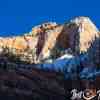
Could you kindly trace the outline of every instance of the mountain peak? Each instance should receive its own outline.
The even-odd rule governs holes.
[[[12,52],[16,55],[21,56],[21,59],[23,59],[26,61],[27,61],[31,59],[33,63],[34,62],[39,60],[39,61],[47,58],[51,56],[55,57],[53,56],[59,57],[61,53],[63,50],[70,49],[70,52],[73,54],[79,54],[82,52],[87,52],[87,51],[90,47],[92,43],[95,39],[95,37],[99,37],[99,32],[98,30],[91,20],[87,17],[77,17],[73,19],[69,22],[70,23],[60,25],[55,23],[56,22],[50,22],[44,23],[35,27],[33,27],[31,32],[26,34],[22,36],[18,36],[11,38],[0,38],[0,48],[4,48],[6,47]],[[1,51],[3,51],[2,49]],[[27,59],[28,57],[28,60]]]
[[[71,49],[74,54],[79,53],[86,52],[89,48],[91,44],[91,43],[96,39],[94,38],[99,36],[98,33],[99,31],[93,23],[88,17],[77,17],[75,18],[70,21],[68,22],[70,23],[66,23],[55,28],[53,30],[50,34],[48,38],[47,38],[45,43],[44,48],[43,48],[41,53],[42,57],[39,58],[45,58],[50,54],[50,50],[52,50],[56,48],[56,49],[60,48],[61,49],[66,49],[71,48]],[[60,51],[58,50],[54,52]],[[56,29],[56,33],[55,31]]]
[[[89,17],[85,17],[81,16],[83,17],[77,17],[71,20],[71,21],[69,22],[74,23],[78,25],[83,24],[87,24],[91,26],[91,29],[92,27],[95,31],[99,32],[99,31],[95,25],[91,20]]]

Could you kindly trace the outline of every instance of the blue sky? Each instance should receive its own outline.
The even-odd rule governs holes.
[[[33,26],[40,24],[44,22],[51,21],[56,21],[58,23],[62,23],[71,19],[77,16],[89,16],[97,26],[99,29],[100,27],[100,0],[0,0],[0,36],[17,35],[22,34],[22,33],[30,31]]]

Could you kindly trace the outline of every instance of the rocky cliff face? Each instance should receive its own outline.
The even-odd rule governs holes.
[[[67,23],[61,24],[61,25],[54,23],[51,22],[42,24],[37,26],[33,28],[31,32],[27,33],[22,36],[10,37],[5,37],[7,38],[0,37],[0,91],[0,95],[5,96],[13,95],[11,96],[16,97],[17,94],[19,98],[21,98],[25,99],[26,97],[32,99],[37,99],[41,100],[41,98],[44,100],[56,100],[63,100],[67,97],[69,97],[71,89],[76,88],[80,90],[81,89],[87,89],[85,88],[94,89],[100,89],[100,86],[98,85],[100,81],[100,33],[99,31],[93,23],[88,17],[78,17],[74,19],[73,19]],[[92,85],[91,83],[91,79],[93,83]],[[97,83],[96,85],[94,84]]]
[[[0,41],[0,49],[1,55],[4,50],[9,54],[7,55],[12,54],[17,57],[18,56],[20,60],[25,61],[30,63],[34,63],[38,57],[44,46],[46,41],[46,38],[48,38],[50,34],[50,32],[52,32],[57,26],[57,24],[55,23],[47,23],[43,24],[33,28],[31,32],[26,34],[22,36],[11,37],[3,38],[1,36]]]
[[[49,58],[52,57],[56,58],[61,56],[61,52],[62,52],[67,49],[71,49],[70,50],[71,53],[76,55],[77,53],[79,54],[83,52],[87,52],[87,51],[90,47],[93,41],[94,41],[96,40],[94,39],[99,37],[99,32],[95,25],[92,22],[89,18],[85,17],[77,17],[69,22],[62,25],[58,25],[55,23],[45,23],[36,27],[33,28],[31,32],[26,34],[23,36],[12,37],[4,38],[1,37],[0,40],[0,51],[2,55],[3,49],[7,49],[8,51],[6,52],[9,52],[20,58],[20,60],[25,61],[31,63],[36,63],[41,62],[41,61]]]

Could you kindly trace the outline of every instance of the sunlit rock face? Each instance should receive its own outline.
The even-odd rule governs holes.
[[[30,63],[36,63],[37,61],[37,59],[43,47],[47,37],[48,37],[50,32],[48,32],[54,30],[54,28],[58,25],[55,23],[51,23],[51,22],[49,23],[45,23],[41,25],[39,25],[36,27],[32,28],[32,31],[28,33],[27,33],[22,36],[9,37],[5,38],[1,37],[0,40],[0,54],[2,55],[6,53],[9,57],[9,54],[13,55],[17,57],[22,61]]]
[[[70,52],[75,55],[79,54],[83,52],[87,52],[87,51],[90,47],[93,41],[94,41],[96,40],[94,39],[99,37],[98,29],[96,27],[88,17],[78,17],[58,27],[52,31],[46,41],[41,53],[40,58],[41,59],[47,58],[51,55],[50,54],[54,56],[55,53],[56,56],[60,56],[60,55],[59,51],[60,52],[63,50],[69,49],[70,47]]]
[[[34,52],[35,48],[34,50],[36,43],[37,39],[30,36],[25,37],[27,36],[15,36],[17,37],[13,37],[1,38],[0,41],[1,41],[0,44],[0,48],[2,48],[1,57],[3,54],[7,54],[8,56],[13,55],[17,57],[22,61],[31,62],[32,61],[33,63],[32,57],[34,54]]]
[[[74,53],[81,52],[79,53],[83,52],[87,51],[87,50],[90,46],[93,41],[94,41],[95,37],[98,37],[98,29],[96,27],[88,17],[78,17],[74,19],[69,22],[69,23],[64,25],[64,33],[62,33],[67,35],[65,35],[66,39],[69,38],[69,47],[72,48],[72,49]]]
[[[95,40],[97,38],[99,38],[99,32],[95,25],[92,22],[88,17],[78,17],[74,19],[73,19],[67,23],[60,25],[51,22],[45,23],[41,25],[35,26],[37,27],[32,28],[32,31],[23,35],[23,36],[10,37],[4,38],[1,37],[0,40],[0,50],[1,54],[5,53],[3,51],[5,50],[7,54],[12,54],[15,56],[16,56],[22,61],[30,63],[40,63],[46,59],[56,59],[62,56],[63,54],[69,53],[75,56],[80,54],[83,52],[89,52],[89,50],[92,44]],[[100,44],[98,43],[97,43],[95,44]],[[92,55],[92,54],[93,53],[89,54]]]

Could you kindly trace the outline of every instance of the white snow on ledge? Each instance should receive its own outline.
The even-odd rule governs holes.
[[[79,57],[75,57],[75,56],[68,54],[66,54],[62,56],[55,60],[51,63],[49,63],[37,64],[37,68],[38,68],[42,69],[40,68],[52,70],[59,71],[59,70],[63,72],[67,69],[68,72],[70,72],[70,70],[78,66],[80,62]]]

